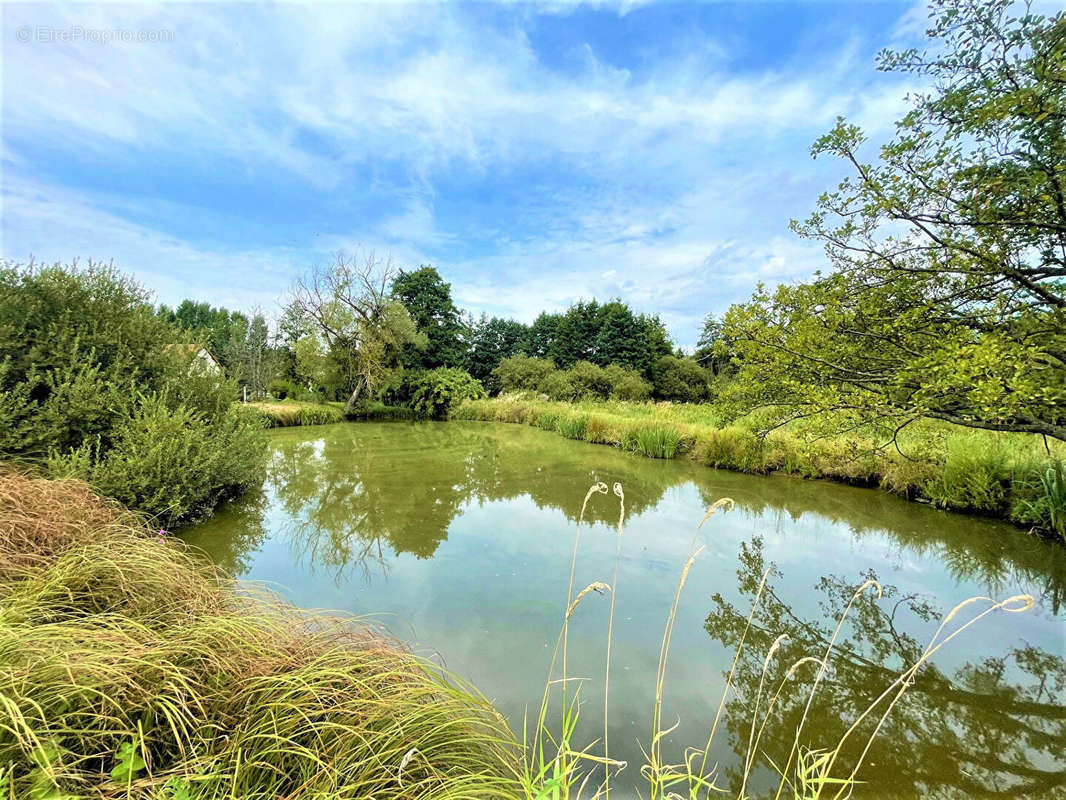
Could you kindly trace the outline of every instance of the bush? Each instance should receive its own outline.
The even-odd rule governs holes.
[[[54,477],[77,477],[86,480],[100,491],[128,506],[148,513],[163,527],[189,521],[208,512],[223,498],[233,496],[263,480],[263,462],[259,455],[263,448],[262,427],[237,409],[230,409],[221,419],[209,421],[183,406],[173,410],[159,398],[141,403],[134,415],[115,428],[113,444],[104,451],[97,440],[85,441],[81,447],[63,454],[54,454],[47,462],[48,472]]]
[[[420,416],[439,419],[447,417],[453,407],[465,400],[483,398],[485,394],[482,384],[464,370],[456,368],[438,368],[414,374],[412,385],[411,407]]]
[[[307,393],[302,388],[293,381],[286,379],[274,379],[268,385],[268,391],[271,396],[278,399],[295,399],[298,395]]]
[[[663,356],[656,364],[654,372],[654,391],[657,398],[678,402],[696,403],[706,401],[710,395],[710,384],[712,375],[692,358],[678,358],[674,356]]]
[[[639,402],[650,399],[652,390],[652,385],[641,377],[637,371],[625,368],[616,364],[611,364],[604,368],[604,373],[610,385],[610,397],[617,400]]]
[[[556,370],[547,374],[537,388],[550,399],[555,401],[572,402],[577,398],[577,394],[570,371]]]
[[[494,377],[498,380],[501,392],[536,391],[544,378],[555,369],[555,364],[550,360],[530,357],[521,355],[503,359],[493,372]]]
[[[597,400],[606,400],[611,393],[612,385],[604,369],[587,361],[579,361],[569,370],[572,384],[578,398]]]
[[[144,289],[112,269],[91,265],[87,267],[0,266],[0,453],[0,458],[46,463],[57,473],[79,476],[134,508],[153,514],[167,526],[207,512],[217,501],[258,480],[266,459],[266,443],[259,424],[233,412],[237,386],[222,375],[196,366],[197,345],[182,341],[180,332],[155,315]]]

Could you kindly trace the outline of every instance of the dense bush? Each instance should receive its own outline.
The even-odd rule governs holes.
[[[652,385],[643,379],[637,371],[625,368],[616,364],[611,364],[604,368],[604,373],[610,385],[610,398],[626,401],[643,401],[650,398],[652,390]]]
[[[268,386],[268,393],[275,398],[280,399],[287,399],[294,398],[303,392],[300,386],[288,379],[279,378],[271,381]]]
[[[578,398],[572,378],[572,373],[568,370],[555,370],[548,373],[541,381],[538,387],[539,391],[550,399],[557,401],[571,402]]]
[[[607,399],[611,392],[612,386],[611,382],[603,368],[587,361],[579,361],[570,369],[571,380],[577,397],[589,399]]]
[[[520,391],[536,391],[544,378],[555,369],[554,362],[548,359],[534,358],[520,355],[509,358],[503,359],[493,373],[500,386],[500,391],[504,393]]]
[[[180,332],[155,315],[144,290],[109,267],[27,267],[4,265],[0,270],[0,458],[42,463],[64,475],[79,475],[134,508],[156,515],[161,524],[172,525],[210,509],[219,499],[259,480],[267,451],[260,427],[233,414],[236,385],[194,361],[198,347],[181,341]]]
[[[439,368],[416,373],[412,383],[413,388],[411,400],[411,406],[417,415],[438,419],[447,417],[451,408],[464,400],[483,398],[485,394],[482,384],[464,370],[456,368]]]
[[[696,403],[708,400],[710,393],[711,374],[694,360],[689,358],[680,358],[673,356],[664,356],[657,362],[654,373],[654,391],[657,398],[670,401]]]

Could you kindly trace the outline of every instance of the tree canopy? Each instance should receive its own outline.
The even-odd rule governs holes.
[[[1002,0],[962,4],[936,0],[929,31],[931,50],[880,53],[879,69],[916,75],[930,88],[911,97],[911,108],[872,162],[864,156],[864,133],[843,119],[811,148],[813,156],[834,155],[846,161],[852,174],[819,199],[817,209],[805,223],[792,223],[798,234],[823,243],[833,271],[810,283],[757,292],[752,301],[729,310],[724,333],[735,342],[741,378],[732,384],[731,397],[740,407],[776,406],[785,418],[837,411],[836,419],[889,420],[900,426],[925,416],[975,428],[1038,433],[1066,440],[1066,16],[1013,15],[1012,4]]]

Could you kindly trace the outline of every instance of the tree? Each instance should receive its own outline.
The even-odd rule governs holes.
[[[298,284],[290,304],[294,315],[301,315],[312,323],[320,347],[314,351],[319,357],[326,353],[340,366],[342,381],[348,393],[347,408],[352,411],[363,399],[377,396],[392,370],[398,367],[405,346],[425,347],[426,337],[418,332],[406,308],[386,291],[394,275],[391,262],[378,260],[372,253],[360,261],[339,252],[329,266],[315,269]]]
[[[655,367],[654,392],[657,398],[679,402],[697,403],[707,400],[709,396],[710,373],[691,358],[679,358],[668,355],[660,358]]]
[[[729,374],[733,372],[734,368],[732,361],[735,353],[734,343],[726,333],[724,320],[715,314],[708,314],[705,319],[693,358],[704,367],[708,369],[716,376]]]
[[[1066,16],[1013,15],[1008,0],[960,3],[936,0],[929,34],[936,46],[932,52],[882,52],[879,68],[918,75],[933,88],[912,98],[912,106],[874,164],[862,158],[863,131],[843,121],[813,145],[812,155],[832,154],[845,160],[854,174],[820,199],[815,213],[804,224],[792,223],[799,234],[823,242],[834,271],[810,284],[758,292],[750,303],[729,310],[725,333],[735,340],[744,366],[729,395],[742,408],[777,406],[784,419],[834,410],[845,424],[874,420],[891,421],[897,429],[924,416],[982,429],[1037,433],[1066,440]]]
[[[482,382],[490,393],[498,393],[499,387],[492,377],[493,372],[503,359],[517,355],[524,344],[528,333],[528,328],[520,322],[482,315],[481,319],[470,326],[470,347],[467,353],[466,367],[472,376]]]
[[[404,366],[416,369],[430,369],[462,366],[464,360],[466,331],[461,322],[460,313],[452,300],[450,286],[432,266],[423,266],[411,272],[401,270],[392,282],[392,296],[401,302],[407,310],[419,334],[426,338],[425,346],[421,348],[410,345],[404,348]]]

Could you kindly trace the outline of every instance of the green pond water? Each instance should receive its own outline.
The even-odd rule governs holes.
[[[875,577],[885,588],[881,600],[869,591],[855,603],[807,719],[803,741],[810,748],[831,747],[856,717],[920,654],[944,614],[965,597],[1033,594],[1037,605],[1025,614],[993,613],[944,647],[894,708],[867,756],[854,797],[1066,797],[1066,550],[998,522],[942,512],[876,491],[782,477],[759,477],[712,470],[684,461],[653,461],[518,425],[452,422],[347,424],[272,431],[273,453],[265,486],[183,535],[242,580],[267,581],[295,604],[363,614],[414,649],[473,681],[520,732],[525,708],[535,715],[565,608],[576,523],[586,491],[597,480],[625,488],[625,526],[620,545],[608,720],[610,755],[629,764],[611,783],[619,795],[636,795],[643,759],[638,741],[648,746],[661,638],[682,567],[695,545],[705,545],[684,586],[671,647],[662,714],[664,727],[678,726],[664,741],[664,759],[679,762],[686,747],[703,747],[763,569],[774,566],[711,752],[723,787],[739,788],[765,654],[778,634],[789,634],[768,667],[766,685],[776,690],[790,663],[824,652],[838,614],[862,580]],[[602,738],[605,636],[610,596],[588,595],[571,618],[568,673],[583,678],[580,741]],[[748,783],[751,794],[764,793],[773,778],[771,763],[785,762],[814,677],[808,666],[786,683],[770,713]],[[616,564],[618,497],[596,493],[590,501],[581,535],[574,590],[596,581],[611,582]],[[696,527],[711,502],[733,497],[737,508]],[[863,725],[842,757],[848,764],[865,743],[871,725]],[[951,626],[986,606],[967,606]],[[758,719],[767,708],[765,688]]]

